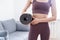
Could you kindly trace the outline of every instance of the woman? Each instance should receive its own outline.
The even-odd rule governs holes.
[[[50,31],[49,27],[48,22],[55,21],[56,19],[56,5],[55,0],[28,0],[25,7],[22,11],[22,13],[26,12],[26,11],[31,4],[32,4],[32,10],[33,16],[31,16],[35,19],[29,24],[31,25],[29,35],[28,40],[37,40],[38,35],[40,34],[41,38],[41,40],[49,40],[50,32]],[[52,17],[48,18],[47,16],[49,11],[50,6],[51,8]]]

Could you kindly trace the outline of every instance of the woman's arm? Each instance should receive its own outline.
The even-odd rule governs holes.
[[[26,12],[26,11],[30,5],[31,4],[31,0],[27,0],[27,2],[25,6],[22,10],[22,14],[24,12]]]
[[[55,15],[57,15],[56,12],[56,4],[55,0],[51,0],[51,7],[52,17],[48,18],[44,18],[40,19],[40,22],[46,22],[55,21],[57,16]]]

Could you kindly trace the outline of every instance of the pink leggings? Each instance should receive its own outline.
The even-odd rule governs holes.
[[[31,24],[30,30],[28,38],[28,40],[37,40],[38,35],[40,34],[41,38],[41,40],[49,40],[50,31],[49,28],[48,22],[45,22],[41,23],[34,25]]]

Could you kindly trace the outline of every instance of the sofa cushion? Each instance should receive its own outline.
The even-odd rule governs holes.
[[[1,22],[0,23],[0,31],[4,30],[4,29]]]
[[[16,29],[17,27],[17,31],[29,31],[30,29],[30,25],[28,24],[29,25],[24,25],[19,22],[17,22]]]
[[[29,32],[24,32],[26,31],[22,32],[24,31],[16,31],[16,32],[9,34],[9,40],[28,40],[28,36]]]
[[[16,30],[16,23],[14,19],[10,19],[8,20],[2,21],[3,26],[5,30],[6,30],[10,33],[17,31]]]

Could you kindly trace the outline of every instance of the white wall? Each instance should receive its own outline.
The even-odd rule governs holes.
[[[56,4],[57,10],[57,19],[60,19],[60,0],[56,0]]]
[[[25,5],[27,0],[14,0],[14,4],[15,10],[15,16],[16,20],[19,20],[19,18],[22,13],[21,12]],[[32,13],[31,12],[31,5],[30,7],[26,12]]]
[[[0,20],[5,20],[9,19],[14,18],[14,14],[15,16],[14,11],[14,4],[13,0],[0,0]]]

